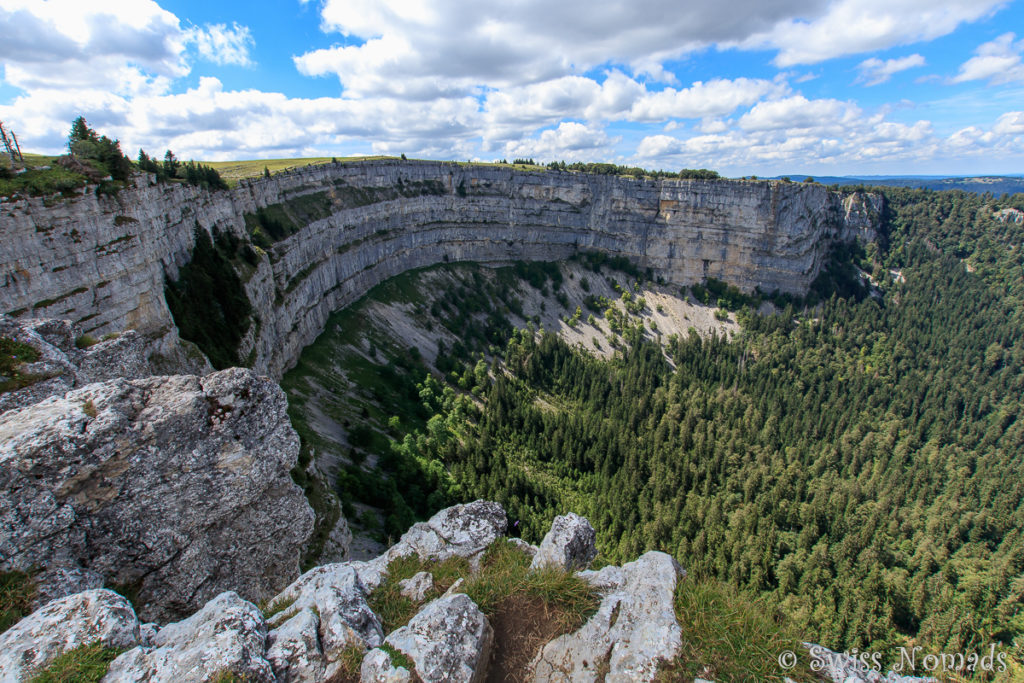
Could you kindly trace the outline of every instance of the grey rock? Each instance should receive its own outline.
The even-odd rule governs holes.
[[[76,566],[52,566],[33,576],[37,586],[37,592],[34,603],[37,607],[60,598],[82,592],[103,587],[105,582],[103,576],[95,572]]]
[[[298,458],[298,438],[288,422],[284,393],[274,383],[247,370],[231,369],[204,377],[176,376],[99,382],[0,416],[0,571],[48,567],[43,590],[59,592],[61,587],[45,581],[60,576],[56,569],[102,576],[105,584],[130,586],[138,590],[140,616],[153,621],[188,614],[224,590],[236,590],[251,599],[268,598],[298,574],[298,557],[312,530],[313,512],[288,473]]]
[[[314,611],[319,615],[317,627],[324,660],[328,666],[338,662],[343,651],[349,646],[376,647],[382,642],[383,634],[380,622],[367,603],[366,598],[367,592],[355,570],[347,564],[333,564],[315,568],[305,573],[273,599],[268,605],[268,611],[280,610],[268,620],[269,626],[279,631],[286,623],[304,610]],[[290,632],[298,631],[298,627],[291,627]]]
[[[143,646],[152,646],[154,640],[160,629],[160,625],[149,621],[149,623],[145,623],[140,626],[140,640],[139,644]]]
[[[539,549],[538,547],[528,543],[520,538],[512,537],[506,539],[513,545],[532,558],[535,557]]]
[[[306,608],[301,610],[278,628],[269,632],[267,640],[268,647],[266,656],[279,683],[315,683],[323,679],[326,668],[326,662],[320,646],[319,627],[319,619],[313,610]]]
[[[135,331],[130,329],[110,334],[110,338],[101,338],[85,348],[78,348],[77,339],[84,337],[81,328],[66,320],[48,319],[16,319],[0,314],[0,335],[30,345],[39,352],[39,359],[20,368],[21,374],[37,376],[40,380],[21,389],[0,394],[0,412],[34,404],[50,396],[60,396],[73,388],[114,378],[136,379],[156,374],[160,361],[152,359],[156,352],[150,341]]]
[[[401,595],[407,597],[415,602],[419,602],[423,600],[428,592],[434,587],[433,575],[428,572],[420,572],[413,576],[399,582],[400,591]]]
[[[360,561],[347,563],[358,573],[367,591],[372,591],[382,583],[387,573],[387,568],[394,559],[415,554],[421,559],[442,561],[451,557],[478,558],[492,542],[503,534],[507,523],[505,511],[498,503],[479,500],[468,504],[452,506],[438,512],[426,522],[413,525],[398,542],[379,557],[365,562]]]
[[[681,646],[681,631],[675,617],[673,599],[677,581],[684,573],[670,556],[664,553],[652,551],[621,567],[605,568],[598,572],[583,572],[579,574],[605,592],[597,613],[576,632],[559,637],[544,646],[532,663],[534,681],[595,681],[599,670],[606,666],[607,673],[604,680],[611,683],[654,680],[660,661],[673,658]]]
[[[410,683],[412,679],[411,673],[406,668],[394,665],[389,654],[382,649],[376,648],[369,651],[364,658],[361,665],[360,678],[360,683]]]
[[[130,603],[123,597],[109,590],[99,589],[80,593],[52,601],[23,619],[0,635],[0,683],[11,683],[28,679],[34,672],[45,667],[64,652],[99,641],[107,648],[128,648],[136,646],[140,639],[140,625]]]
[[[232,592],[226,592],[207,603],[203,608],[185,620],[164,626],[154,637],[151,645],[136,647],[122,654],[113,661],[102,683],[160,683],[168,681],[209,681],[223,672],[231,672],[243,680],[253,683],[273,683],[275,679],[271,665],[265,658],[266,625],[259,609]]]
[[[556,517],[549,532],[545,536],[531,563],[531,569],[550,567],[566,570],[585,569],[596,556],[596,532],[585,518],[571,512],[566,515]]]
[[[414,663],[416,674],[426,683],[449,681],[456,683],[475,683],[484,680],[493,641],[493,631],[486,617],[466,594],[453,594],[430,602],[405,626],[390,634],[384,641],[408,656]]]

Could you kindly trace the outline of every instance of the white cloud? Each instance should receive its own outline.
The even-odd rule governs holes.
[[[952,80],[953,84],[976,80],[988,80],[993,84],[1002,84],[1014,82],[1024,82],[1024,65],[1021,53],[1024,48],[1024,40],[1014,43],[1015,33],[1004,33],[994,40],[983,44],[977,48],[974,56],[961,65],[959,72]]]
[[[769,30],[747,37],[736,44],[747,49],[767,48],[780,50],[774,61],[780,67],[815,63],[842,56],[877,50],[929,40],[951,33],[961,24],[976,21],[992,14],[1004,4],[1003,0],[881,0],[837,0],[829,3],[827,11],[817,16],[803,12],[779,22]]]
[[[765,31],[793,14],[818,13],[825,0],[738,0],[729,4],[713,0],[697,0],[681,4],[672,0],[651,0],[645,3],[597,3],[575,0],[552,3],[545,0],[525,0],[500,6],[468,0],[325,0],[322,10],[322,27],[365,42],[311,51],[295,58],[297,69],[312,76],[337,76],[349,97],[388,93],[408,97],[428,97],[467,93],[478,87],[500,88],[531,84],[582,73],[606,64],[627,64],[634,73],[668,79],[663,61],[719,42],[740,41],[759,31]]]
[[[251,66],[252,62],[249,55],[249,48],[254,42],[248,27],[242,26],[235,22],[230,28],[223,24],[209,24],[204,27],[194,27],[187,32],[189,41],[195,43],[200,56],[217,64],[226,65]]]
[[[893,75],[905,70],[922,66],[926,63],[924,57],[919,54],[913,54],[905,57],[883,60],[876,58],[870,58],[860,63],[857,68],[861,72],[857,80],[868,86],[878,85],[888,81]]]
[[[574,122],[563,122],[556,128],[543,131],[538,138],[534,138],[507,142],[504,148],[505,155],[510,158],[534,158],[538,160],[558,160],[565,159],[586,161],[611,159],[613,155],[612,145],[615,141],[609,137],[603,129]]]

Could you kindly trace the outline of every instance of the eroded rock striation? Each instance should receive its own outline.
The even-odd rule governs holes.
[[[256,315],[237,352],[256,369],[278,378],[322,330],[328,315],[361,297],[373,286],[404,271],[446,261],[561,260],[582,249],[625,256],[668,281],[686,285],[713,276],[749,290],[802,292],[814,278],[834,241],[873,237],[881,209],[881,197],[859,193],[844,195],[815,184],[768,181],[647,180],[573,173],[515,171],[507,168],[438,162],[380,160],[313,166],[265,179],[243,181],[235,190],[215,192],[179,185],[156,185],[143,175],[116,197],[98,197],[92,191],[64,202],[30,199],[0,203],[0,231],[11,246],[0,255],[0,310],[16,317],[49,315],[70,318],[96,334],[133,328],[148,337],[157,356],[172,365],[186,363],[163,293],[164,284],[190,257],[196,228],[234,234],[246,241],[262,222],[273,222],[280,236],[255,266],[244,269],[245,290]]]
[[[287,418],[285,395],[275,383],[248,370],[236,368],[204,376],[164,376],[92,383],[0,416],[0,570],[48,570],[40,578],[44,584],[61,584],[48,595],[101,585],[118,586],[138,594],[139,613],[149,620],[190,613],[224,590],[236,590],[253,600],[272,596],[298,574],[298,558],[312,530],[313,514],[301,490],[288,476],[298,457],[299,441]]]

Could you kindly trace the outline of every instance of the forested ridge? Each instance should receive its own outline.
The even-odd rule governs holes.
[[[973,652],[1001,642],[1019,662],[1023,652],[1013,643],[1024,631],[1024,423],[1019,418],[1024,386],[1023,225],[993,220],[993,209],[1024,204],[1024,199],[887,188],[886,226],[878,245],[844,256],[877,283],[872,289],[841,286],[811,307],[797,301],[770,315],[741,310],[742,333],[732,339],[687,336],[665,339],[627,324],[613,360],[600,360],[541,330],[500,328],[504,349],[491,347],[490,365],[464,348],[439,358],[450,372],[442,377],[407,364],[410,376],[420,373],[418,413],[390,423],[391,442],[380,463],[400,497],[392,507],[398,516],[421,515],[449,501],[483,497],[503,502],[528,539],[537,543],[553,516],[572,509],[594,522],[603,558],[619,563],[654,548],[672,553],[693,576],[714,577],[769,598],[810,637],[833,647],[892,651],[896,645],[921,644],[933,652]],[[342,496],[359,498],[353,479],[342,478]]]

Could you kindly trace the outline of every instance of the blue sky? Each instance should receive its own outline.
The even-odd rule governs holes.
[[[380,153],[423,158],[492,160],[519,157],[612,162],[656,168],[708,167],[730,175],[978,174],[1024,173],[1024,0],[650,0],[610,3],[575,0],[484,3],[466,0],[283,0],[250,2],[179,0],[0,0],[0,117],[31,151],[58,153],[74,116],[84,115],[93,127],[118,139],[132,157],[140,147],[160,156],[169,147],[181,158],[210,160]]]

